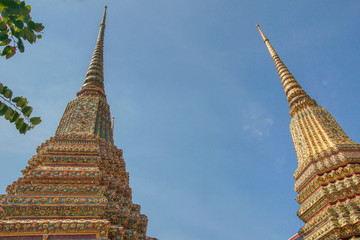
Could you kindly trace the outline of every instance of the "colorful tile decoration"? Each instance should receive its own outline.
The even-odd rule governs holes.
[[[298,168],[295,172],[294,177],[296,181],[295,190],[298,194],[296,199],[300,205],[297,215],[305,224],[300,230],[299,235],[305,240],[333,240],[337,239],[348,240],[360,239],[360,145],[352,141],[333,118],[327,110],[317,105],[316,101],[310,98],[291,74],[259,27],[257,26],[277,69],[289,103],[291,119],[290,130],[298,160]]]
[[[7,236],[40,236],[45,240],[50,236],[65,235],[72,239],[76,239],[76,236],[94,236],[98,239],[125,240],[156,240],[146,236],[148,218],[140,213],[140,206],[132,202],[132,194],[129,185],[129,177],[123,157],[123,152],[114,145],[110,109],[107,103],[103,85],[103,45],[106,13],[105,9],[95,49],[83,86],[75,99],[68,104],[66,108],[55,135],[38,147],[36,153],[28,162],[28,166],[22,171],[23,176],[8,186],[6,190],[7,194],[0,196],[0,238]]]

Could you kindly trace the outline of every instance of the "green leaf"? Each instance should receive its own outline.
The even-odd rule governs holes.
[[[18,112],[14,111],[14,114],[13,114],[11,119],[10,120],[11,123],[15,122],[19,117],[20,115]]]
[[[6,56],[8,49],[12,47],[8,46],[6,46],[3,50],[1,54],[4,56]]]
[[[18,34],[18,38],[24,38],[25,40],[24,35],[25,35],[23,30],[20,30]]]
[[[4,106],[0,111],[0,116],[3,116],[8,108],[7,104],[6,106],[5,104]]]
[[[5,104],[6,103],[0,103],[0,111],[4,108]]]
[[[6,92],[7,88],[7,86],[3,86],[2,91],[0,93],[3,94]]]
[[[9,9],[8,8],[4,8],[1,13],[2,17],[4,18],[8,17],[9,11]]]
[[[15,54],[15,50],[11,47],[9,46],[7,46],[3,49],[2,54],[3,55],[7,56],[6,57],[6,59],[10,58],[11,57]]]
[[[27,22],[31,20],[31,17],[28,15],[23,18],[25,23],[26,22]]]
[[[8,121],[10,118],[10,117],[14,112],[14,110],[9,107],[8,108],[5,113],[5,117]]]
[[[0,21],[0,31],[2,31],[7,30],[7,26],[5,22],[1,20]]]
[[[45,27],[40,23],[35,23],[34,31],[35,30],[37,32],[41,32]]]
[[[29,117],[31,114],[33,110],[33,108],[29,106],[24,106],[26,107],[23,107],[21,111],[22,111],[23,114],[27,117]]]
[[[0,94],[3,90],[3,86],[1,82],[0,85]]]
[[[12,102],[16,103],[22,99],[22,97],[16,96],[18,97],[14,97],[12,100]]]
[[[21,134],[25,134],[27,130],[28,126],[26,123],[23,123],[19,130],[19,131]]]
[[[2,40],[2,43],[1,41],[0,46],[4,46],[10,44],[11,40],[12,39],[6,38],[8,39]]]
[[[22,1],[21,0],[19,8],[21,9],[25,9],[25,3],[26,2]]]
[[[23,21],[19,20],[16,20],[14,23],[16,27],[21,29],[25,26],[24,25]]]
[[[18,130],[19,130],[22,125],[24,121],[24,119],[23,118],[19,118],[19,119],[15,121],[16,127]]]
[[[6,89],[5,93],[4,94],[5,97],[11,99],[11,98],[13,94],[11,90],[10,89]]]
[[[18,28],[16,28],[12,26],[11,26],[10,30],[11,28],[11,35],[13,35],[13,36],[18,38],[20,33],[22,30]]]
[[[12,49],[6,54],[6,59],[9,59],[10,58],[16,53],[14,48],[10,48]]]
[[[27,27],[26,28],[25,27],[23,31],[24,33],[24,39],[28,40],[31,44],[35,42],[36,41],[36,37],[34,33]]]
[[[2,41],[8,39],[8,34],[6,33],[1,32],[0,35],[0,41]]]
[[[14,54],[15,56],[16,51],[15,53],[15,49],[11,48],[12,50],[6,55],[6,59],[8,59],[12,57]]]
[[[27,40],[32,37],[30,36],[31,34],[31,32],[29,28],[27,27],[23,29],[23,34],[24,34],[23,38],[26,40]]]
[[[21,107],[21,108],[27,105],[28,102],[26,98],[21,98],[21,100],[19,100],[16,104],[17,107]]]
[[[34,125],[39,125],[37,124],[41,123],[41,121],[42,121],[40,117],[32,117],[31,119],[30,117],[30,122]]]
[[[30,29],[35,30],[36,26],[36,25],[33,21],[29,21],[27,24],[27,25]]]
[[[38,37],[36,38],[41,39],[42,37],[42,35],[40,34],[36,36]]]
[[[20,52],[23,53],[24,51],[24,46],[21,38],[18,38],[18,40],[17,45]]]

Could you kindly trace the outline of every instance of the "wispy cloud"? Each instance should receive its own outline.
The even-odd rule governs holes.
[[[273,117],[265,112],[260,106],[254,106],[252,107],[251,107],[249,112],[245,115],[245,122],[242,129],[246,134],[246,135],[251,137],[252,138],[257,140],[261,140],[269,136],[271,131],[271,128],[274,122]]]

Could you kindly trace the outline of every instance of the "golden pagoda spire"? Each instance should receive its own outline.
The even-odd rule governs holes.
[[[106,18],[106,14],[107,6],[104,7],[104,12],[103,17],[101,22],[98,36],[94,52],[87,72],[86,75],[83,85],[78,95],[82,93],[86,90],[96,90],[104,94],[104,84],[103,61],[103,53],[104,39],[104,35],[106,24],[105,26]]]
[[[303,168],[309,159],[317,156],[336,146],[347,144],[352,144],[353,142],[345,133],[333,118],[327,111],[327,110],[317,105],[316,101],[310,98],[302,88],[281,60],[267,38],[258,25],[255,27],[257,27],[274,62],[282,83],[290,108],[290,115],[293,117],[291,121],[290,128],[298,158],[299,168]]]
[[[290,111],[290,115],[293,116],[295,112],[303,106],[316,105],[316,101],[310,98],[293,76],[285,65],[280,58],[270,43],[268,38],[264,34],[258,25],[256,25],[273,60],[275,65],[281,81],[286,95],[289,103]]]
[[[298,160],[298,167],[294,175],[296,181],[295,190],[298,194],[296,199],[300,205],[297,215],[306,225],[299,230],[299,235],[305,240],[360,239],[360,192],[359,188],[360,150],[360,145],[352,141],[326,109],[316,104],[315,100],[311,99],[301,87],[281,60],[258,25],[256,25],[275,64],[278,72],[290,106],[290,113],[291,117],[290,130]]]

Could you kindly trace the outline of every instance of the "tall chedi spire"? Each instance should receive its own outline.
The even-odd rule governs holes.
[[[295,172],[294,177],[296,181],[295,190],[298,194],[297,200],[300,206],[297,216],[304,221],[305,225],[299,232],[304,240],[360,239],[360,154],[360,145],[350,139],[326,109],[317,105],[316,101],[310,98],[293,76],[282,61],[258,25],[256,25],[274,62],[289,103],[291,119],[290,130],[298,160],[298,168]]]
[[[106,11],[107,8],[105,7],[95,48],[82,88],[77,94],[78,97],[69,103],[64,113],[56,132],[56,136],[67,134],[87,134],[91,136],[96,136],[104,139],[108,142],[113,143],[113,134],[111,128],[110,108],[106,101],[106,97],[104,89],[103,57],[104,33],[105,29]]]
[[[83,85],[76,98],[68,104],[58,126],[55,135],[38,147],[36,153],[28,162],[28,166],[22,171],[23,176],[8,186],[6,190],[7,194],[0,196],[0,239],[7,239],[18,240],[23,239],[40,240],[63,239],[109,239],[114,240],[127,239],[148,240],[155,239],[146,236],[147,226],[147,217],[140,213],[140,205],[132,203],[132,191],[129,185],[129,177],[123,157],[123,151],[114,145],[109,105],[107,103],[104,88],[103,65],[103,49],[106,12],[106,6],[104,13],[94,53]]]

